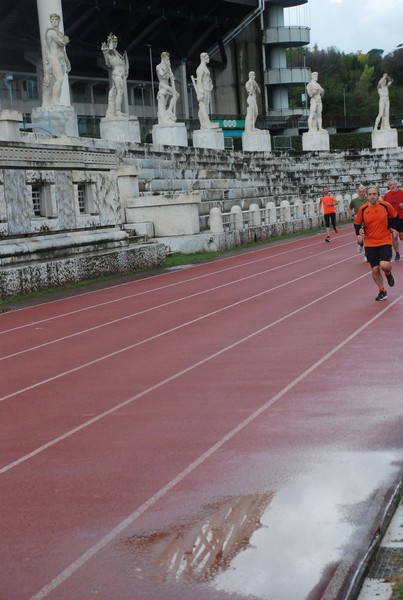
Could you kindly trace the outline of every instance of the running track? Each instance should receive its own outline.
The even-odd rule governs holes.
[[[344,600],[402,472],[403,417],[400,334],[403,329],[403,266],[394,263],[395,285],[385,303],[374,302],[376,290],[362,256],[358,256],[351,225],[325,244],[323,234],[270,244],[186,269],[178,269],[6,312],[0,315],[1,422],[0,507],[0,600],[167,600],[228,600],[244,598],[288,600]],[[196,546],[204,552],[203,560],[195,560]]]

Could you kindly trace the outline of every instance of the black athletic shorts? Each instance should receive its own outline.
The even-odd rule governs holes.
[[[386,261],[390,262],[392,258],[392,245],[387,244],[389,245],[385,245],[373,247],[365,247],[365,255],[371,267],[379,266],[381,261]]]
[[[328,214],[324,214],[324,216],[325,226],[328,227],[330,226],[330,222],[331,222],[333,227],[335,227],[336,219],[336,213],[326,213]]]

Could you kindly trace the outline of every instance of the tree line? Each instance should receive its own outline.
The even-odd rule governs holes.
[[[360,117],[371,123],[375,120],[378,110],[379,97],[377,90],[377,83],[385,71],[394,81],[389,89],[391,125],[400,125],[403,117],[403,48],[398,48],[391,53],[384,56],[384,51],[380,49],[373,49],[367,53],[360,52],[347,54],[334,47],[330,47],[325,50],[319,50],[316,45],[312,48],[296,49],[287,49],[289,66],[301,68],[305,64],[310,70],[319,72],[319,81],[325,92],[323,99],[323,117],[329,119],[343,115]],[[289,94],[289,102],[290,108],[301,108],[301,94],[305,93],[305,85],[293,87]]]

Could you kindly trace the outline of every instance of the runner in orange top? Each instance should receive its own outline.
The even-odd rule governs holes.
[[[358,209],[354,223],[358,243],[362,243],[362,237],[365,232],[365,253],[368,261],[371,267],[373,279],[379,290],[378,295],[374,300],[379,301],[387,299],[387,293],[384,287],[383,274],[384,274],[390,287],[394,286],[395,282],[392,272],[392,252],[391,235],[390,231],[391,227],[398,229],[400,227],[398,214],[394,208],[387,202],[379,199],[379,193],[376,187],[372,186],[368,188],[368,202],[364,204]]]
[[[336,227],[336,207],[337,201],[329,190],[328,186],[323,186],[323,195],[321,199],[321,208],[324,218],[326,229],[326,233],[327,235],[325,239],[326,242],[330,242],[330,221],[335,233],[339,233]]]
[[[403,190],[398,187],[396,180],[392,179],[388,181],[389,191],[384,194],[384,200],[390,203],[394,207],[398,214],[401,220],[403,217]],[[400,261],[399,242],[399,237],[402,242],[403,240],[403,233],[396,231],[394,228],[392,231],[392,245],[395,252],[395,261]]]

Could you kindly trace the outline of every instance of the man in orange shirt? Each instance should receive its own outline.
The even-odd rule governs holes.
[[[325,241],[330,243],[330,223],[331,223],[335,233],[339,233],[336,227],[336,207],[337,201],[329,190],[328,186],[323,186],[323,195],[321,199],[321,207],[324,217],[325,224],[326,230],[326,236]]]
[[[401,220],[403,217],[403,190],[399,188],[397,182],[392,178],[388,183],[389,188],[388,192],[384,194],[384,200],[388,202],[394,207],[398,214]],[[392,245],[395,252],[395,261],[400,261],[399,242],[399,237],[402,242],[403,240],[403,233],[396,231],[394,228],[392,231]]]
[[[392,272],[392,249],[390,228],[400,229],[398,213],[388,202],[379,199],[379,194],[378,189],[374,186],[370,186],[367,193],[368,202],[364,204],[358,209],[354,223],[358,243],[362,243],[362,237],[365,233],[365,253],[368,261],[371,267],[373,279],[378,288],[378,294],[375,300],[380,301],[387,299],[387,293],[384,287],[383,274],[384,274],[390,287],[394,286],[395,282]]]

